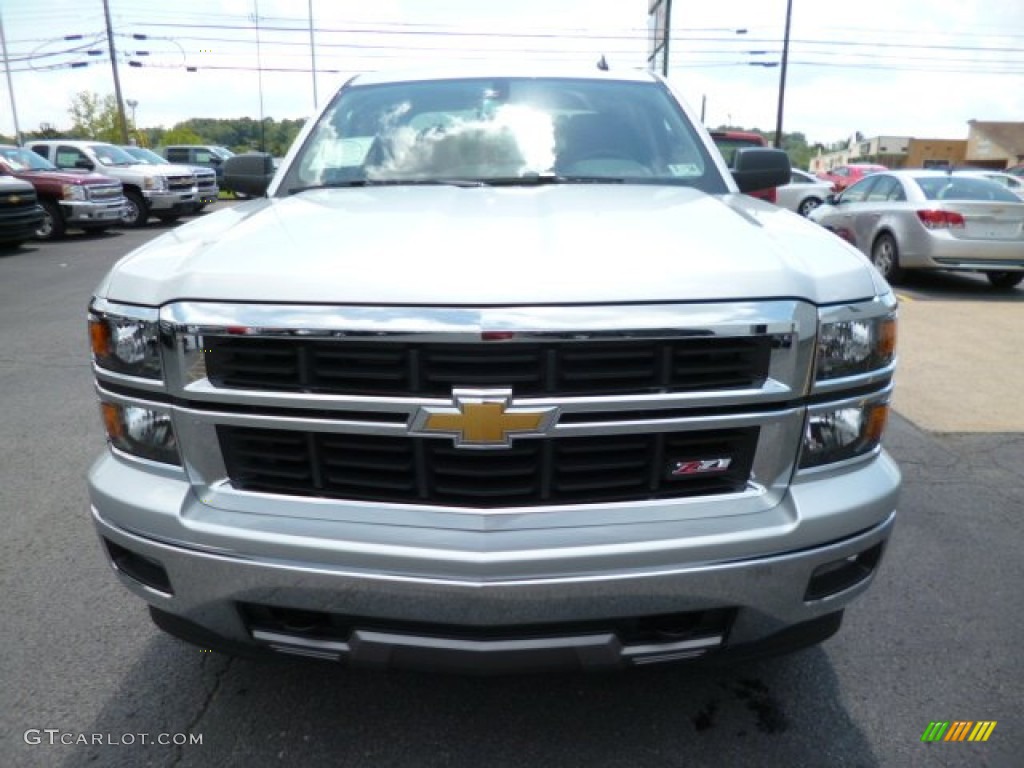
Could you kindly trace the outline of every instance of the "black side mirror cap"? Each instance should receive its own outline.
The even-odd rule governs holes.
[[[784,150],[758,147],[736,149],[732,175],[740,191],[746,193],[785,185],[789,183],[791,178],[791,164],[787,154]]]
[[[828,194],[824,200],[825,204],[832,205],[837,205],[840,201],[839,195],[835,194]]]
[[[224,164],[224,176],[222,187],[227,190],[255,197],[265,196],[268,187],[275,173],[272,156],[267,153],[256,152],[235,156],[227,159]]]

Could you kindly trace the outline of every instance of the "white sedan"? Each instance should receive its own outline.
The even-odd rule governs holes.
[[[832,183],[821,180],[809,173],[795,169],[794,168],[791,172],[791,180],[789,184],[777,188],[777,205],[786,208],[806,217],[815,208],[822,203],[832,191]]]

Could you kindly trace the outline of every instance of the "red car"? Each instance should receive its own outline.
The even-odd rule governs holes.
[[[86,231],[101,232],[119,224],[125,202],[121,181],[100,174],[62,171],[45,159],[25,148],[11,145],[0,145],[0,174],[9,174],[34,186],[44,217],[34,237],[43,241],[62,238],[67,229],[75,227]]]
[[[711,136],[719,151],[730,168],[734,167],[734,160],[737,149],[751,147],[767,147],[768,143],[762,135],[753,132],[729,130],[710,131]],[[749,192],[750,195],[772,203],[776,203],[776,188],[773,187]]]
[[[817,174],[818,178],[833,183],[833,193],[838,193],[867,175],[877,172],[890,170],[885,166],[877,164],[856,163],[836,167],[826,172]]]

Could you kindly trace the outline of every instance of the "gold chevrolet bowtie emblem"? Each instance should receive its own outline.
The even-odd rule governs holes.
[[[21,202],[22,198],[16,194],[8,195],[7,202],[11,204],[17,204]]]
[[[414,417],[410,433],[428,436],[452,436],[457,447],[490,449],[510,447],[513,437],[539,436],[546,434],[557,418],[558,408],[553,406],[543,407],[511,407],[512,393],[510,389],[490,390],[456,390],[452,391],[454,406],[434,407],[422,406]]]

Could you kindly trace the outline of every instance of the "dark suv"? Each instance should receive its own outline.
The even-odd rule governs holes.
[[[169,145],[158,149],[157,152],[171,163],[212,168],[217,176],[217,181],[222,187],[223,173],[223,162],[227,159],[234,156],[233,152],[225,147],[214,145]]]

